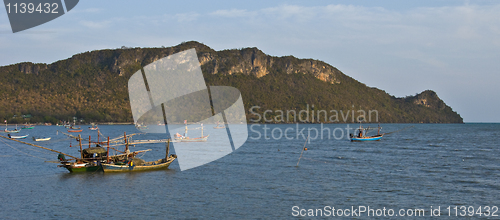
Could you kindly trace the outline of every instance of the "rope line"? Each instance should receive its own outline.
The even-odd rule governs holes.
[[[5,144],[13,149],[18,151],[24,154],[32,157],[37,158],[44,160],[48,160],[48,159],[32,155],[24,152],[10,145],[5,141],[1,139],[0,140],[1,141]]]

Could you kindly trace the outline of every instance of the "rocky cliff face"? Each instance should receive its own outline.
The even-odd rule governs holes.
[[[300,60],[292,56],[282,57],[275,57],[264,54],[263,52],[256,48],[248,48],[240,50],[232,50],[217,52],[204,52],[199,54],[199,59],[202,66],[204,66],[209,74],[228,74],[226,75],[239,74],[252,75],[258,78],[268,75],[271,72],[282,71],[288,74],[297,73],[310,74],[323,81],[333,84],[340,83],[338,76],[342,73],[337,69],[323,62],[315,60],[307,59]]]
[[[288,74],[297,73],[310,74],[323,81],[333,84],[337,84],[341,83],[340,75],[344,75],[339,70],[324,62],[310,59],[298,59],[292,56],[280,57],[275,57],[267,55],[256,48],[247,48],[240,50],[234,50],[216,51],[202,44],[193,41],[181,44],[175,47],[165,48],[125,48],[118,50],[106,50],[94,51],[75,55],[66,60],[62,61],[64,66],[70,71],[74,71],[84,65],[102,66],[103,65],[107,66],[111,72],[124,76],[127,67],[131,66],[146,65],[164,57],[168,56],[188,48],[196,48],[200,63],[202,66],[205,74],[219,74],[228,75],[239,74],[252,75],[259,78],[267,75],[271,72],[281,71]],[[43,64],[21,63],[19,66],[19,71],[29,74],[37,74],[42,70],[49,68],[51,64]]]

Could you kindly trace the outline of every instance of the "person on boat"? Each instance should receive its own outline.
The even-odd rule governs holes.
[[[58,156],[59,161],[64,162],[66,162],[67,161],[64,155],[60,153]]]
[[[362,131],[360,128],[358,132],[358,137],[361,138],[362,138]]]
[[[8,134],[8,137],[11,138],[11,136],[12,135]]]

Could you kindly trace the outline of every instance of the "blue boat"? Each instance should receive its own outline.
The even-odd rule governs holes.
[[[355,142],[353,141],[376,141],[380,140],[383,136],[383,134],[381,135],[371,136],[365,137],[361,137],[361,138],[357,137],[353,137],[352,136],[351,141]]]
[[[378,141],[382,138],[384,134],[381,134],[380,131],[382,129],[379,124],[378,128],[378,132],[377,135],[371,136],[366,136],[368,130],[375,129],[373,128],[367,127],[369,128],[363,128],[361,124],[360,125],[360,126],[357,130],[356,128],[357,133],[356,135],[350,134],[350,139],[352,142],[371,141]]]

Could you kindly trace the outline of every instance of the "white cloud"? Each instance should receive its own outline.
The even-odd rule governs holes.
[[[256,12],[248,12],[247,10],[237,9],[231,9],[229,10],[219,10],[209,13],[209,15],[216,16],[233,18],[236,17],[251,17],[256,15]]]
[[[84,21],[80,21],[80,24],[88,28],[96,29],[100,29],[109,27],[112,22],[108,20],[106,21],[94,21],[82,20]]]

